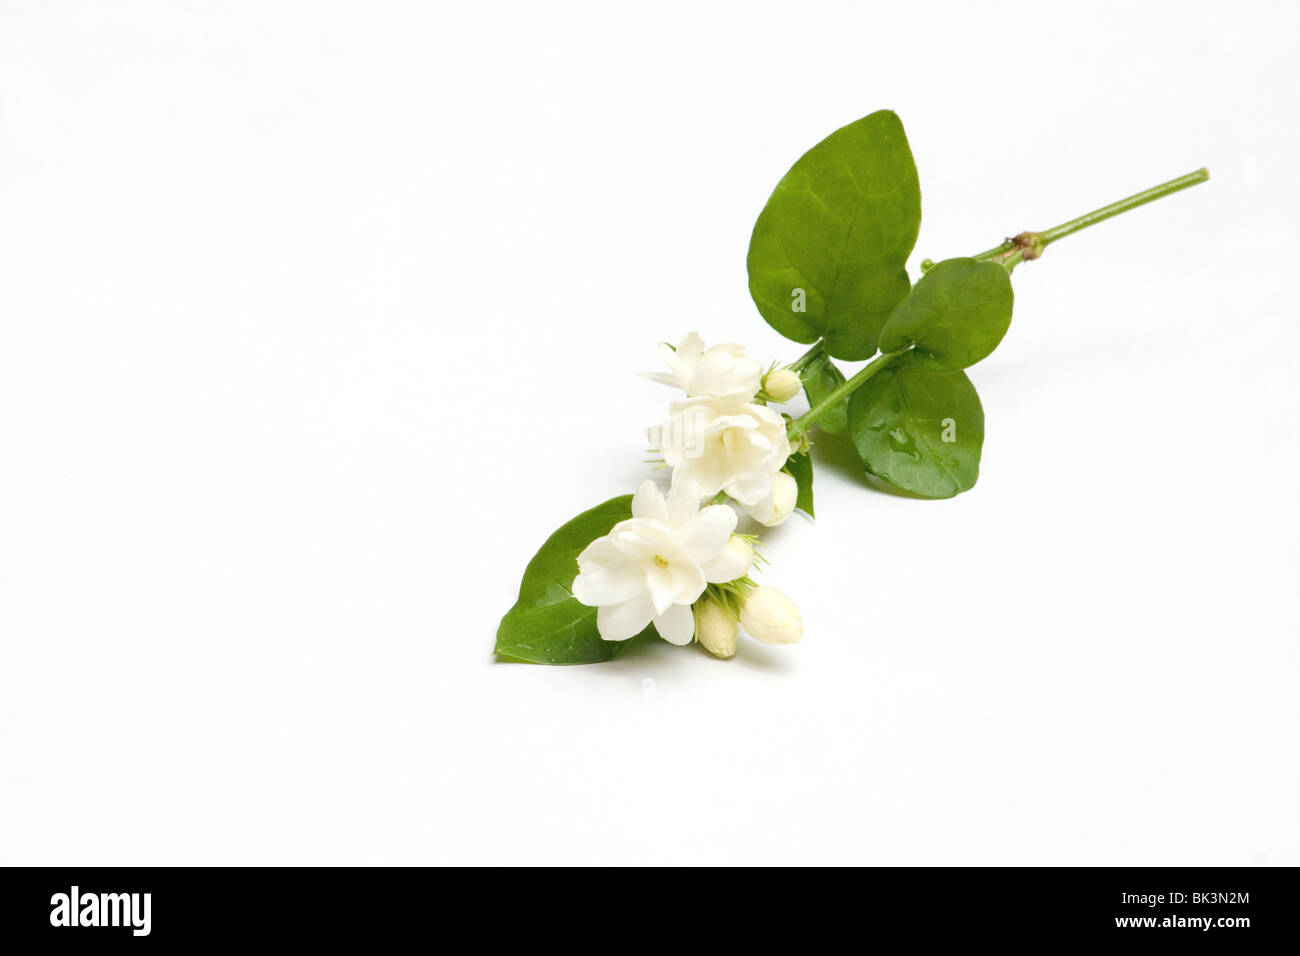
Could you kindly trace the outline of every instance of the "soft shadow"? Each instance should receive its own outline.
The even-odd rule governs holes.
[[[612,678],[633,679],[638,683],[647,677],[660,679],[681,674],[688,669],[713,666],[755,673],[789,673],[795,665],[789,648],[772,648],[757,642],[741,633],[736,656],[727,660],[715,658],[696,642],[684,647],[676,647],[654,636],[639,637],[614,659],[599,666]]]
[[[1151,336],[1130,336],[1121,340],[1050,349],[1028,357],[1001,361],[989,364],[988,369],[981,365],[978,370],[980,384],[989,385],[1024,379],[1028,376],[1050,376],[1052,368],[1091,362],[1100,359],[1108,359],[1150,349],[1158,340]]]
[[[866,485],[866,473],[850,440],[847,435],[834,435],[818,432],[814,435],[811,453],[814,465],[814,502],[817,471],[827,470],[832,471],[849,481],[861,485]]]
[[[726,663],[748,670],[772,673],[788,673],[794,669],[795,663],[792,651],[797,651],[797,647],[774,648],[759,643],[742,635],[738,647],[736,656]],[[707,651],[700,648],[701,652],[707,655]]]
[[[815,436],[811,451],[814,464],[814,495],[816,487],[816,473],[821,470],[833,472],[853,484],[896,497],[919,499],[923,497],[888,485],[866,472],[850,439],[845,435],[830,435],[818,432]]]

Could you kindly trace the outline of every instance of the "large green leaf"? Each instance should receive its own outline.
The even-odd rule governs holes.
[[[796,508],[803,511],[810,517],[815,517],[813,501],[813,468],[810,454],[806,453],[791,455],[787,460],[785,469],[796,481],[798,489]]]
[[[577,664],[607,661],[620,653],[630,642],[608,642],[600,639],[596,626],[597,609],[582,604],[573,597],[571,588],[578,571],[576,557],[592,541],[608,533],[615,524],[631,517],[631,497],[621,495],[577,516],[552,534],[529,563],[524,573],[517,602],[503,618],[498,629],[495,652],[502,659],[545,664]]]
[[[936,371],[923,367],[919,358],[908,355],[875,375],[854,392],[849,403],[849,432],[865,469],[892,487],[925,498],[950,498],[972,487],[977,481],[984,429],[983,409],[973,385],[963,371]]]
[[[822,336],[829,355],[850,360],[868,359],[875,351],[881,327],[911,286],[904,266],[917,238],[920,221],[920,192],[916,170],[901,122],[892,111],[876,112],[836,131],[803,155],[778,184],[755,224],[747,259],[750,291],[763,317],[782,335],[799,342],[811,342]]]
[[[837,387],[845,382],[845,377],[823,351],[800,372],[810,406],[816,406]],[[843,434],[847,428],[847,409],[848,401],[846,397],[826,411],[817,421],[817,427],[829,434]]]
[[[892,313],[881,332],[879,345],[883,352],[898,351],[915,342],[916,366],[942,371],[967,368],[983,359],[995,349],[1005,335],[1012,318],[1013,293],[1009,275],[1002,266],[969,258],[955,258],[943,261],[931,268]]]

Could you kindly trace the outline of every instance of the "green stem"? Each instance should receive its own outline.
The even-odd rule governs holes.
[[[823,354],[824,350],[822,340],[818,340],[810,349],[789,365],[789,368],[796,373],[800,372]]]
[[[1006,240],[999,246],[976,255],[976,260],[997,262],[1010,271],[1021,262],[1039,258],[1044,250],[1053,242],[1145,204],[1208,180],[1209,172],[1203,168],[1107,205],[1057,226],[1040,232],[1025,232]]]
[[[879,372],[891,364],[907,350],[898,351],[879,355],[849,379],[837,386],[807,412],[790,424],[789,437],[795,438],[807,432],[823,414]]]
[[[1004,241],[1001,245],[974,256],[976,260],[996,262],[1011,272],[1020,262],[1036,259],[1053,242],[1155,200],[1208,180],[1208,170],[1202,168],[1100,208],[1042,232],[1025,232]],[[908,349],[879,355],[856,374],[832,390],[827,396],[789,426],[789,436],[793,439],[804,435],[824,413],[902,355]],[[798,373],[825,352],[820,341],[789,366]],[[923,272],[932,264],[927,260],[922,266]]]

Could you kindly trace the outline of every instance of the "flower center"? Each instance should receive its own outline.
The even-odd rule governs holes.
[[[656,554],[653,559],[655,565],[661,568],[667,568],[669,563],[663,556]]]

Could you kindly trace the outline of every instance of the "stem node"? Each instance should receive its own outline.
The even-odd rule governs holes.
[[[1021,253],[1020,258],[1024,261],[1031,261],[1041,257],[1044,247],[1039,235],[1033,232],[1025,231],[1009,240]]]

